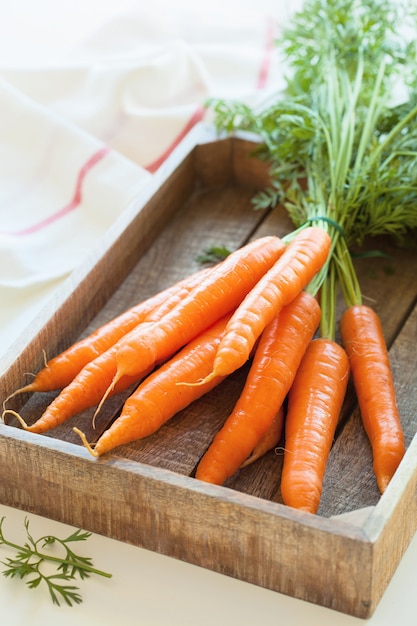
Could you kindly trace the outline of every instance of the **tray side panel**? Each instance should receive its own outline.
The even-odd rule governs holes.
[[[259,501],[252,497],[214,486],[207,486],[192,479],[113,457],[100,461],[91,460],[80,447],[51,440],[41,447],[37,436],[19,431],[19,437],[10,437],[8,429],[0,426],[0,471],[10,478],[0,483],[0,499],[16,507],[164,554],[260,586],[356,616],[367,617],[373,609],[370,581],[371,547],[358,528],[284,509],[281,505]],[[60,476],[67,476],[64,490]]]
[[[417,468],[416,464],[417,452],[417,436],[415,436],[409,447],[401,464],[383,496],[363,525],[362,530],[374,546],[373,559],[373,596],[377,602],[381,598],[412,538],[417,529]]]

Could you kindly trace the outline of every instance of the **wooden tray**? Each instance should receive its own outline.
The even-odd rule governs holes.
[[[365,297],[380,313],[391,355],[408,450],[386,493],[380,498],[373,475],[370,448],[355,407],[354,396],[349,390],[337,436],[328,463],[322,500],[318,516],[287,508],[280,499],[280,476],[282,457],[279,447],[220,487],[199,482],[192,476],[196,464],[234,404],[244,381],[245,368],[167,423],[160,432],[141,442],[122,447],[97,461],[90,456],[71,429],[75,424],[85,430],[90,440],[98,435],[117,415],[124,396],[113,397],[103,409],[93,432],[88,411],[46,435],[33,435],[12,424],[0,426],[0,502],[126,542],[168,555],[260,586],[362,618],[371,616],[417,527],[417,280],[417,253],[378,240],[369,242],[369,247],[390,253],[390,260],[378,258],[357,259],[356,264]],[[252,141],[244,137],[217,140],[211,130],[200,126],[188,137],[144,192],[112,229],[100,250],[72,275],[5,358],[0,383],[0,400],[27,381],[26,372],[36,372],[43,365],[43,350],[49,357],[129,306],[198,269],[197,256],[208,244],[223,244],[233,249],[263,234],[284,234],[292,227],[283,209],[259,213],[250,205],[254,190],[266,185],[266,167],[251,157]],[[32,422],[55,394],[36,394],[16,399],[12,405]]]

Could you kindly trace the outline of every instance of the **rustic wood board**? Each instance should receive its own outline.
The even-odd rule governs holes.
[[[217,388],[171,419],[159,432],[143,441],[123,446],[104,458],[93,460],[71,428],[79,425],[93,441],[116,417],[128,392],[109,400],[99,415],[95,431],[91,426],[92,408],[44,436],[23,432],[13,421],[0,427],[0,468],[11,478],[0,485],[1,502],[194,563],[290,595],[363,618],[372,614],[417,527],[417,446],[415,434],[417,430],[417,282],[417,253],[394,246],[381,238],[366,245],[389,253],[389,259],[357,259],[356,265],[365,296],[380,314],[389,345],[408,452],[387,492],[380,498],[373,474],[370,450],[350,388],[329,460],[320,510],[316,517],[284,507],[279,493],[283,442],[256,463],[238,472],[221,487],[206,485],[192,478],[197,462],[232,408],[243,385],[248,365],[242,368]],[[76,272],[7,356],[0,382],[0,396],[2,400],[25,381],[25,372],[35,372],[43,363],[42,349],[50,356],[140,300],[156,292],[199,268],[196,258],[205,246],[221,243],[233,249],[258,236],[287,233],[292,226],[282,207],[269,212],[254,211],[251,201],[255,189],[263,188],[267,180],[266,166],[249,156],[254,144],[246,138],[217,140],[208,129],[198,129],[181,147],[160,176],[111,231],[101,250],[95,251],[88,262]],[[19,396],[11,403],[29,423],[35,420],[55,393]]]

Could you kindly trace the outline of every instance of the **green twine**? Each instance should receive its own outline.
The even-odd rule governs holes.
[[[320,216],[316,216],[306,219],[304,223],[305,224],[309,224],[315,221],[324,221],[328,223],[334,227],[345,239],[346,237],[345,232],[341,225],[330,217],[322,215],[318,215]]]

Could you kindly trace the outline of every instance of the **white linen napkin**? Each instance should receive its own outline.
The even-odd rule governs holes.
[[[7,10],[0,27],[0,267],[0,355],[4,352],[50,297],[54,290],[100,241],[105,233],[193,125],[208,117],[203,104],[209,96],[234,98],[254,104],[282,87],[282,72],[274,52],[273,42],[280,19],[263,8],[237,10],[233,3],[227,9],[200,12],[190,3],[173,7],[169,2],[156,2],[145,8],[141,2],[122,0],[116,9],[107,2],[87,0],[79,5],[61,4],[62,20],[53,0],[38,0],[39,15],[28,0],[21,0]],[[31,13],[32,31],[19,27],[26,40],[11,35],[23,3]],[[278,12],[285,13],[288,5],[285,1]],[[62,46],[56,46],[61,34]],[[95,6],[96,14],[87,12]]]

